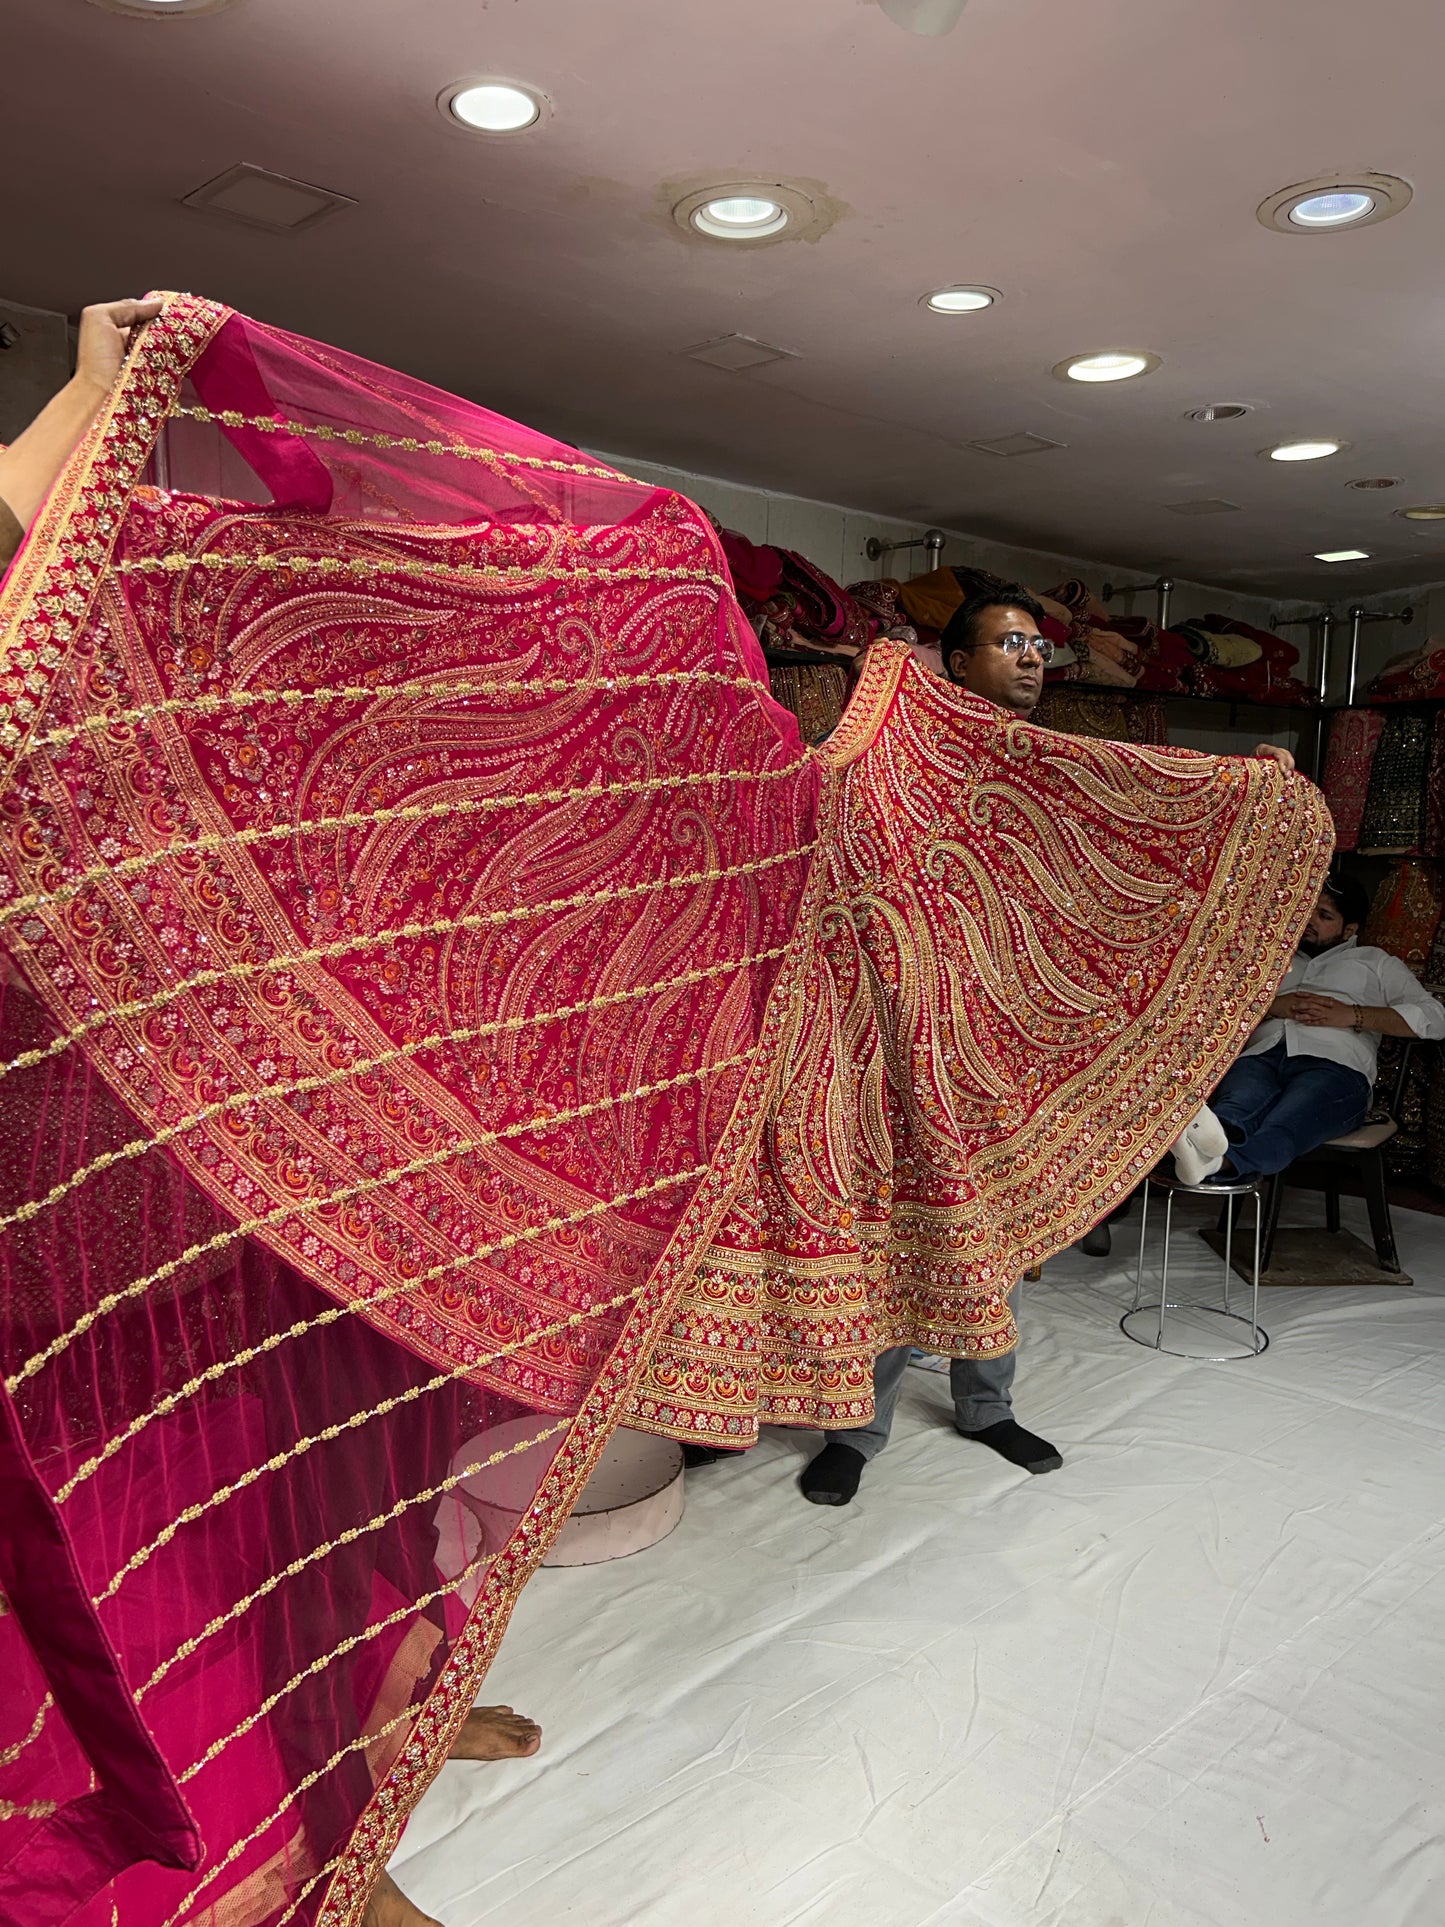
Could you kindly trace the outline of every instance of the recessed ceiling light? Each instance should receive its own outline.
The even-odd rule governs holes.
[[[495,81],[461,83],[445,92],[440,103],[451,118],[470,131],[489,134],[517,133],[534,125],[542,117],[543,99],[530,90],[509,82]]]
[[[1393,477],[1365,477],[1353,479],[1346,484],[1349,489],[1362,492],[1372,492],[1386,490],[1399,486],[1403,478]]]
[[[764,195],[725,195],[706,201],[691,213],[693,227],[714,238],[756,240],[781,232],[789,222],[788,211],[778,202]]]
[[[1330,564],[1362,561],[1370,559],[1368,553],[1357,549],[1344,550],[1315,553],[1314,560]]]
[[[937,290],[924,297],[921,304],[933,312],[948,315],[979,312],[988,308],[1002,298],[998,290],[982,286],[956,286]]]
[[[1294,234],[1325,233],[1377,223],[1402,211],[1411,201],[1413,189],[1399,177],[1365,172],[1351,177],[1322,177],[1283,189],[1268,197],[1256,210],[1259,222],[1275,231]]]
[[[1058,378],[1087,383],[1107,383],[1130,379],[1152,371],[1160,365],[1160,357],[1143,352],[1115,350],[1073,357],[1055,366],[1053,372]]]
[[[734,246],[765,245],[801,239],[817,240],[831,225],[837,213],[825,204],[817,204],[802,190],[784,182],[756,179],[723,181],[694,189],[672,206],[672,219],[684,236],[696,242],[724,241]]]
[[[1432,505],[1418,505],[1402,509],[1397,512],[1401,518],[1415,522],[1426,522],[1445,521],[1445,504],[1434,504]]]
[[[1184,419],[1198,423],[1208,423],[1238,419],[1251,412],[1251,405],[1237,402],[1227,402],[1206,405],[1186,412]]]
[[[1277,445],[1261,452],[1269,459],[1280,462],[1304,462],[1326,458],[1339,453],[1346,444],[1331,440],[1308,440]]]

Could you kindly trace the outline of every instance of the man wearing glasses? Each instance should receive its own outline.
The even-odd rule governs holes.
[[[1054,657],[1054,644],[1042,634],[1043,609],[1027,591],[1014,585],[976,593],[954,613],[941,637],[941,652],[948,678],[972,694],[1027,719],[1042,694],[1044,671]],[[947,1362],[957,1430],[965,1437],[988,1446],[1011,1463],[1036,1475],[1051,1471],[1063,1463],[1055,1446],[1024,1429],[1013,1417],[1011,1397],[1017,1351],[989,1359],[954,1359]],[[815,1504],[846,1505],[857,1491],[865,1465],[886,1445],[911,1351],[906,1345],[880,1353],[874,1368],[875,1416],[867,1427],[826,1432],[824,1450],[810,1462],[799,1481],[805,1496]],[[1109,1231],[1105,1223],[1088,1234],[1079,1247],[1092,1255],[1108,1255]],[[1293,757],[1282,746],[1260,745],[1254,753],[1293,769]],[[1218,1130],[1206,1110],[1189,1129],[1193,1133],[1204,1119]],[[1014,1291],[1013,1307],[1017,1323],[1019,1292]]]
[[[963,603],[951,618],[940,640],[947,676],[971,694],[1027,718],[1042,694],[1044,669],[1052,660],[1055,645],[1040,632],[1044,611],[1025,589],[1011,587],[981,592]],[[1011,1395],[1018,1352],[985,1359],[952,1359],[948,1366],[956,1426],[962,1436],[988,1446],[1013,1464],[1037,1475],[1059,1468],[1063,1457],[1053,1445],[1023,1428],[1013,1417]],[[912,1349],[904,1345],[879,1354],[874,1367],[875,1416],[866,1427],[825,1432],[825,1447],[804,1470],[800,1482],[804,1496],[816,1504],[843,1505],[855,1496],[865,1465],[886,1445]],[[1014,1292],[1014,1311],[1017,1320],[1019,1293]]]

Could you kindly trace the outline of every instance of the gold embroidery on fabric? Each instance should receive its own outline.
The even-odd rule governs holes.
[[[47,1692],[41,1702],[28,1732],[22,1739],[0,1750],[0,1767],[9,1766],[38,1738],[45,1724],[48,1714],[54,1705],[53,1696]]]
[[[629,482],[633,479],[615,469],[550,458],[528,456],[468,444],[335,428],[272,416],[249,416],[233,410],[214,411],[202,406],[175,406],[168,411],[168,417],[195,420],[202,423],[255,429],[267,433],[291,434],[344,443],[354,447],[367,446],[480,461],[489,466],[500,463],[538,470],[578,474],[601,480]]]
[[[213,1635],[242,1616],[277,1587],[331,1553],[388,1524],[411,1507],[444,1495],[467,1479],[511,1457],[522,1455],[542,1442],[568,1430],[574,1421],[563,1419],[486,1458],[474,1462],[425,1489],[397,1501],[389,1510],[353,1527],[288,1564],[222,1614],[213,1618],[198,1634],[186,1640],[160,1665],[134,1695],[138,1704],[174,1666],[195,1653]],[[594,1307],[593,1312],[618,1308],[636,1298],[639,1288],[616,1297],[608,1307]],[[549,1334],[530,1334],[526,1344]],[[565,1327],[560,1324],[549,1329],[554,1333]]]
[[[481,1552],[449,1580],[338,1643],[332,1650],[296,1673],[227,1734],[214,1741],[196,1761],[177,1776],[177,1785],[185,1785],[236,1741],[250,1731],[298,1686],[337,1659],[377,1637],[394,1626],[414,1617],[435,1601],[450,1593],[492,1562],[494,1555]]]
[[[699,583],[725,592],[731,585],[714,570],[659,564],[605,564],[565,567],[549,561],[532,568],[431,562],[402,558],[299,556],[294,554],[209,552],[194,555],[177,550],[162,556],[139,557],[110,564],[108,573],[115,575],[187,575],[193,570],[304,574],[358,581],[399,576],[444,582],[475,583],[489,589],[509,590],[531,586],[617,581]]]
[[[154,996],[112,1006],[52,1039],[48,1045],[23,1053],[0,1066],[0,1078],[47,1060],[111,1022],[142,1016],[167,1007],[195,990],[294,969],[299,965],[324,962],[387,946],[399,941],[475,932],[591,906],[640,899],[661,892],[757,874],[811,853],[816,844],[809,843],[763,858],[724,868],[693,872],[634,885],[620,885],[515,908],[401,925],[252,962],[242,962],[216,970],[197,972]]]
[[[305,835],[325,835],[346,830],[465,817],[525,807],[668,793],[746,782],[765,783],[793,778],[809,759],[805,758],[768,770],[733,769],[560,788],[492,797],[452,798],[426,805],[398,805],[179,840],[113,864],[100,864],[50,891],[33,893],[0,908],[0,925],[42,907],[52,907],[74,899],[95,883],[127,881],[174,859],[289,841]]]
[[[644,1086],[540,1119],[523,1119],[330,1192],[291,1201],[197,1243],[142,1278],[106,1296],[5,1382],[10,1392],[60,1354],[109,1312],[154,1288],[200,1258],[210,1256],[272,1226],[329,1209],[508,1139],[531,1135],[698,1082],[748,1063],[752,1055],[747,1052]],[[160,1405],[132,1423],[131,1432],[114,1441],[63,1488],[61,1496],[67,1496],[111,1451],[163,1409]],[[388,1292],[351,1301],[342,1311],[351,1311],[388,1302]],[[489,1254],[485,1246],[454,1260],[443,1261],[442,1271]],[[434,1274],[424,1274],[403,1281],[391,1295],[408,1292]],[[311,1320],[312,1326],[333,1322],[336,1311]],[[277,1341],[275,1335],[257,1350],[270,1350]],[[241,1354],[229,1364],[245,1362],[252,1354]],[[607,1209],[618,1200],[604,1201],[600,1208]]]
[[[162,1926],[177,1927],[201,1893],[257,1839],[261,1837],[300,1797],[351,1754],[365,1750],[418,1714],[426,1704],[426,1700],[410,1703],[382,1726],[367,1732],[337,1750],[329,1759],[298,1782],[270,1814],[230,1847],[227,1852],[193,1887],[181,1904]]]
[[[581,692],[600,694],[609,698],[644,690],[692,685],[735,688],[756,695],[758,686],[752,677],[715,671],[689,670],[646,673],[623,673],[607,678],[470,678],[346,684],[308,688],[235,689],[189,695],[97,714],[34,737],[26,746],[27,755],[67,745],[84,736],[98,735],[162,717],[182,715],[207,716],[277,704],[287,709],[335,701],[378,703],[394,700],[437,702],[478,696],[527,696]]]
[[[776,960],[785,953],[780,946],[677,976],[608,993],[567,1006],[428,1035],[330,1072],[232,1093],[181,1118],[152,1136],[134,1140],[99,1155],[50,1190],[44,1197],[27,1201],[7,1216],[0,1216],[0,1232],[36,1217],[100,1172],[163,1147],[215,1117],[289,1097],[314,1094],[437,1048],[540,1027],[699,984],[713,978]]]

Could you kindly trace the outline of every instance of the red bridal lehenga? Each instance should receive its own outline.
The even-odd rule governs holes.
[[[515,1601],[616,1423],[746,1443],[758,1424],[863,1420],[876,1350],[908,1339],[958,1354],[1007,1348],[1009,1283],[1095,1221],[1165,1150],[1266,1006],[1314,895],[1330,842],[1319,794],[1266,764],[1051,735],[958,694],[888,644],[875,649],[842,729],[819,755],[773,701],[709,525],[695,508],[449,396],[190,297],[172,297],[44,510],[0,595],[0,1088],[1,1403],[0,1408],[0,1920],[91,1927],[348,1927],[463,1719]]]

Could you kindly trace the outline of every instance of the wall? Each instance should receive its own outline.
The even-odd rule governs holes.
[[[906,578],[923,570],[925,561],[921,548],[870,562],[864,548],[870,536],[893,541],[921,536],[927,525],[880,518],[864,512],[594,451],[635,478],[678,490],[753,541],[797,550],[842,584],[892,574]],[[1043,592],[1070,577],[1080,577],[1099,596],[1107,583],[1139,583],[1134,592],[1115,596],[1108,606],[1116,613],[1154,616],[1158,599],[1137,572],[1058,553],[1001,544],[947,530],[944,562],[974,565]],[[1280,711],[1232,711],[1228,703],[1170,703],[1170,741],[1223,753],[1238,753],[1266,737],[1297,751],[1312,744],[1313,726]],[[1179,580],[1171,605],[1171,619],[1184,620],[1214,611],[1267,628],[1273,617],[1312,613],[1315,605],[1254,597]],[[1307,631],[1300,628],[1284,631],[1300,648],[1309,666]]]
[[[12,441],[70,376],[71,360],[68,324],[64,316],[6,301],[0,301],[0,330],[13,337],[8,347],[0,347],[0,444]]]

